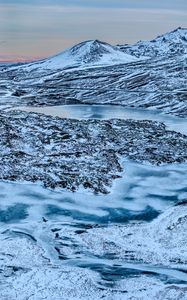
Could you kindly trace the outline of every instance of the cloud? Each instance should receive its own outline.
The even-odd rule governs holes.
[[[164,0],[166,1],[160,0],[155,1],[145,0],[91,0],[34,0],[30,1],[26,0],[0,0],[0,4],[9,4],[18,5],[41,6],[54,6],[56,5],[65,7],[70,6],[97,8],[132,8],[154,8],[167,9],[165,8],[172,9],[187,9],[187,1],[185,0]]]
[[[171,7],[163,9],[143,7],[139,8],[135,6],[141,2],[146,6],[147,0],[139,0],[123,1],[126,5],[129,3],[134,7],[112,7],[115,1],[107,0],[94,1],[92,0],[45,1],[37,0],[39,1],[14,1],[6,0],[9,4],[5,4],[1,5],[0,16],[0,35],[2,42],[6,40],[6,43],[0,43],[0,52],[5,53],[15,54],[19,56],[23,55],[36,56],[46,56],[51,55],[84,40],[93,39],[99,39],[114,44],[132,43],[138,40],[149,40],[160,34],[170,31],[180,26],[187,27],[187,10],[183,9],[171,9]],[[82,5],[86,2],[90,5],[94,2],[96,7],[90,7]],[[99,7],[99,3],[105,4],[108,3],[108,7]],[[121,0],[115,0],[118,5],[122,2]],[[153,3],[162,1],[148,1]],[[183,3],[180,0],[176,3]],[[82,6],[77,4],[81,2]],[[1,3],[6,1],[0,0]],[[164,1],[168,4],[168,0]],[[23,4],[18,5],[18,2]]]

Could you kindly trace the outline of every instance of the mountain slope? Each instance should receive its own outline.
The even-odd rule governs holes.
[[[166,56],[164,55],[171,56],[181,54],[187,54],[187,29],[185,28],[180,28],[180,27],[170,32],[162,35],[150,41],[140,41],[133,45],[118,45],[119,49],[124,52],[137,57],[144,56],[151,57]]]
[[[29,71],[38,69],[51,70],[70,68],[79,67],[86,67],[107,65],[124,63],[128,63],[137,60],[137,58],[123,52],[117,47],[112,46],[106,43],[96,40],[91,40],[75,45],[75,46],[56,55],[52,57],[39,61],[22,65],[21,68]]]
[[[82,103],[93,104],[118,104],[129,107],[138,107],[159,109],[164,112],[183,117],[187,117],[187,44],[185,39],[187,30],[183,29],[177,29],[154,40],[156,41],[147,42],[139,50],[139,55],[147,55],[153,47],[151,54],[153,58],[145,59],[137,59],[119,51],[114,47],[98,41],[91,41],[82,43],[54,57],[41,61],[12,68],[8,68],[0,73],[0,81],[2,82],[1,93],[1,105],[13,104],[26,105],[57,105]],[[128,46],[132,53],[134,53],[137,43],[136,46]],[[175,53],[171,52],[171,44],[175,49]],[[155,48],[151,45],[156,44]]]

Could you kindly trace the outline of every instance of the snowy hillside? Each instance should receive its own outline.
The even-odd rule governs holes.
[[[122,52],[119,48],[96,40],[81,43],[53,57],[40,61],[15,65],[0,65],[0,226],[0,300],[103,300],[187,300],[187,128],[187,51],[186,30],[178,29],[148,42],[140,42],[135,45],[121,47],[129,53]],[[149,59],[143,59],[141,55],[146,55]]]
[[[95,66],[108,65],[133,62],[137,60],[137,58],[123,52],[117,47],[112,46],[106,43],[96,40],[89,40],[91,41],[86,41],[76,45],[71,48],[64,51],[56,55],[46,59],[37,62],[29,63],[25,64],[22,68],[29,71],[42,68],[43,69],[53,69],[51,70],[70,68],[83,66]]]
[[[3,83],[1,93],[2,97],[1,101],[2,105],[13,104],[17,103],[20,105],[42,105],[85,104],[118,104],[131,107],[156,108],[168,113],[183,117],[187,116],[187,91],[186,87],[187,77],[187,29],[179,29],[169,32],[149,42],[139,42],[134,45],[124,46],[123,50],[129,53],[124,53],[116,47],[110,45],[96,40],[81,43],[57,55],[44,60],[25,64],[18,66],[4,68],[3,72],[0,72],[0,79]],[[149,59],[142,59],[142,56],[153,56]]]
[[[140,41],[133,45],[118,45],[119,49],[131,55],[135,55],[136,57],[145,56],[151,57],[162,56],[168,55],[171,56],[178,54],[183,54],[187,53],[187,29],[185,28],[180,28],[180,27],[170,32],[162,35],[150,41]]]

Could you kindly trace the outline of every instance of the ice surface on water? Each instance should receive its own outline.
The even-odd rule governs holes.
[[[63,118],[86,119],[108,119],[115,118],[126,119],[143,120],[147,119],[148,120],[157,121],[165,123],[168,129],[176,131],[187,135],[187,120],[185,119],[160,113],[158,110],[156,110],[129,108],[117,105],[62,105],[64,106],[36,107],[20,107],[19,109],[32,112],[43,113],[47,115],[56,116]]]
[[[73,267],[82,266],[87,269],[99,272],[106,288],[108,284],[118,279],[133,280],[134,275],[138,281],[138,274],[150,274],[145,278],[164,278],[166,283],[168,279],[172,282],[187,281],[185,273],[178,270],[161,267],[156,267],[151,265],[124,262],[117,266],[114,253],[110,253],[111,257],[94,256],[94,252],[84,251],[84,245],[77,231],[84,231],[88,223],[92,226],[102,226],[106,229],[115,224],[123,225],[129,222],[144,221],[148,222],[154,219],[161,213],[178,201],[187,199],[187,163],[161,166],[153,166],[149,164],[141,164],[124,159],[124,172],[122,178],[115,181],[109,195],[96,195],[83,189],[75,193],[59,190],[44,189],[40,184],[14,183],[0,182],[0,219],[2,244],[8,236],[8,243],[13,239],[17,240],[19,236],[35,243],[44,251],[44,255],[55,265],[61,266],[61,264]],[[134,110],[123,108],[119,106],[94,106],[83,105],[75,106],[33,108],[31,110],[56,116],[82,119],[95,118],[99,119],[118,118],[148,119],[162,121],[171,129],[187,134],[186,120],[159,114],[154,111]],[[67,245],[62,247],[64,260],[59,260],[58,245],[58,241],[54,237],[51,230],[56,228],[62,230],[63,242]],[[108,249],[113,248],[112,243]]]
[[[80,266],[87,270],[97,271],[100,275],[102,279],[102,284],[106,285],[109,279],[111,286],[118,280],[136,277],[142,275],[149,274],[148,278],[154,276],[166,281],[177,282],[187,281],[186,275],[182,272],[164,267],[157,268],[151,265],[121,262],[119,266],[115,265],[119,263],[118,259],[115,259],[115,255],[110,257],[99,256],[95,256],[92,252],[84,250],[84,244],[77,233],[79,230],[83,232],[88,224],[95,226],[113,226],[113,224],[117,224],[121,225],[130,221],[150,221],[159,215],[158,214],[174,204],[178,199],[186,199],[187,195],[187,179],[186,175],[187,169],[187,164],[172,165],[155,167],[150,165],[144,165],[129,161],[124,161],[125,170],[123,178],[116,181],[109,195],[97,195],[81,190],[77,193],[73,193],[64,191],[54,191],[44,188],[38,184],[12,183],[0,182],[0,188],[1,194],[0,215],[1,237],[4,241],[7,235],[9,241],[23,237],[34,243],[44,251],[44,256],[48,258],[53,264],[63,268],[63,266],[78,267]],[[62,247],[65,254],[61,255],[55,250],[58,248],[58,238],[56,241],[50,229],[61,228],[63,238],[60,243],[66,243]],[[59,256],[63,257],[64,256],[64,260],[59,260]]]
[[[106,223],[110,222],[123,223],[138,218],[146,220],[146,212],[148,212],[149,220],[157,216],[157,212],[163,211],[168,207],[172,205],[176,202],[187,198],[187,164],[180,164],[161,166],[157,167],[145,164],[140,164],[129,161],[123,161],[125,171],[122,178],[117,180],[114,184],[110,194],[106,195],[95,195],[80,189],[78,193],[73,193],[61,190],[55,191],[42,188],[39,184],[10,183],[0,182],[1,195],[0,214],[0,221],[4,223],[14,223],[25,220],[39,220],[44,216],[50,219],[59,220],[63,219],[78,221],[84,221],[100,223]]]

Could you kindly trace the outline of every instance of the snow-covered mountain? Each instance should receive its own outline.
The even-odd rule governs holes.
[[[96,40],[91,40],[89,41],[83,42],[75,46],[61,54],[65,54],[70,57],[70,59],[74,60],[79,63],[84,64],[102,64],[106,65],[120,62],[123,63],[128,63],[136,60],[135,58],[130,55],[126,54],[121,51],[116,47],[110,45],[110,44]]]
[[[148,42],[140,42],[131,46],[126,46],[126,50],[129,54],[123,52],[117,48],[105,43],[98,41],[89,41],[81,43],[53,57],[41,61],[25,64],[15,67],[9,67],[0,73],[0,79],[2,83],[1,98],[1,104],[4,105],[15,103],[22,105],[56,105],[80,103],[99,104],[119,104],[124,106],[133,107],[156,108],[168,113],[184,117],[187,116],[187,89],[186,85],[187,81],[187,29],[177,29]],[[131,54],[141,57],[141,59],[135,58]],[[148,59],[142,59],[143,56],[148,56]]]
[[[46,59],[35,62],[22,65],[21,68],[30,71],[38,69],[51,70],[80,67],[86,67],[97,66],[118,64],[123,63],[127,63],[137,61],[137,58],[131,55],[127,54],[122,51],[117,47],[111,46],[110,44],[96,40],[89,40],[91,41],[86,41],[78,44],[69,49],[66,50],[56,55]]]
[[[137,57],[143,56],[152,57],[163,56],[167,55],[172,56],[178,54],[187,54],[187,29],[185,28],[180,28],[180,27],[170,32],[162,35],[150,41],[140,41],[133,45],[127,45],[129,44],[122,45],[118,45],[119,49],[130,55],[133,55]]]
[[[157,122],[153,112],[150,121],[145,108],[155,108],[171,114],[187,117],[187,58],[185,42],[176,31],[176,51],[174,55],[167,51],[169,43],[175,44],[170,37],[172,33],[166,35],[167,44],[163,37],[156,39],[157,46],[165,55],[154,54],[150,59],[136,59],[107,44],[96,41],[82,43],[54,57],[38,62],[6,67],[0,65],[0,200],[0,220],[1,224],[0,245],[0,300],[15,299],[90,299],[120,299],[187,300],[186,244],[187,236],[187,135],[183,134],[187,121],[176,118],[159,118],[163,123]],[[64,110],[63,118],[21,111],[17,106],[52,106],[75,103],[89,104],[82,120],[70,119]],[[102,110],[92,106],[92,104],[119,104],[128,107],[144,107],[140,115],[134,108],[137,120],[129,119],[130,114],[115,116],[112,105],[110,107],[112,113],[104,121]],[[182,54],[179,44],[185,47]],[[41,185],[49,189],[44,190]]]

